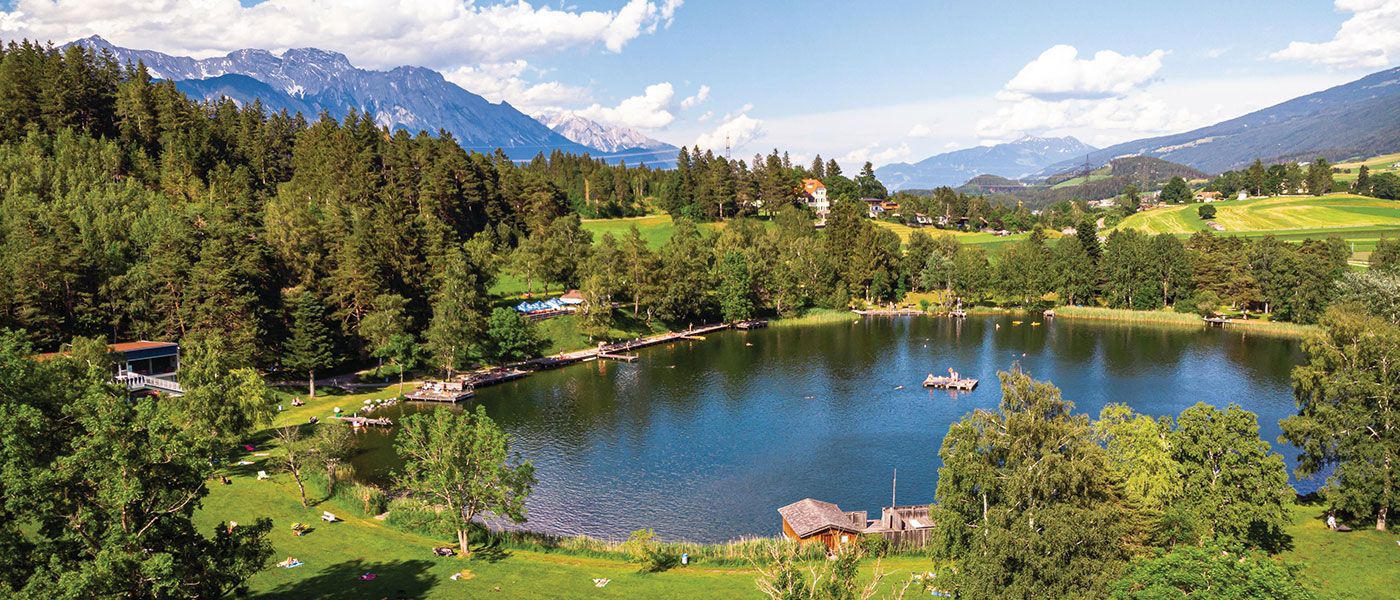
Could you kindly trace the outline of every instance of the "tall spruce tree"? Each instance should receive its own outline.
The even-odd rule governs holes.
[[[293,309],[290,335],[284,347],[283,363],[286,368],[307,374],[309,387],[308,396],[315,398],[316,371],[335,366],[334,342],[331,331],[327,325],[324,307],[313,292],[303,290],[295,294],[291,302]]]

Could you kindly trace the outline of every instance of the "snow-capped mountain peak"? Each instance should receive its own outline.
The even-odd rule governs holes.
[[[626,150],[677,150],[674,146],[649,137],[634,129],[623,127],[606,125],[589,119],[571,111],[551,111],[532,116],[547,127],[574,142],[610,153]]]

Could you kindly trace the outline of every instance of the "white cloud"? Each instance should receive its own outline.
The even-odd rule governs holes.
[[[701,85],[697,92],[693,95],[686,98],[681,102],[680,107],[684,111],[703,103],[708,99],[711,89],[708,85]]]
[[[1020,70],[995,96],[1006,104],[994,114],[977,122],[976,131],[984,143],[1003,141],[1054,130],[1075,129],[1101,131],[1114,130],[1132,135],[1155,134],[1179,131],[1196,123],[1198,119],[1188,110],[1170,105],[1145,90],[1155,79],[1166,53],[1160,49],[1143,56],[1123,55],[1109,50],[1099,51],[1090,59],[1079,59],[1076,47],[1058,44],[1048,49]]]
[[[1304,61],[1339,68],[1376,68],[1389,66],[1400,52],[1400,0],[1335,0],[1336,11],[1353,14],[1341,26],[1331,41],[1322,42],[1307,42],[1293,41],[1285,48],[1269,55],[1276,60],[1289,60]]]
[[[0,35],[8,39],[23,37],[60,43],[97,33],[118,45],[202,57],[250,47],[272,50],[310,46],[342,51],[356,64],[379,69],[407,64],[448,70],[474,64],[506,62],[534,54],[600,46],[611,52],[619,52],[631,41],[671,22],[682,0],[629,0],[616,10],[592,11],[535,6],[525,1],[487,4],[460,0],[352,0],[345,2],[270,0],[246,7],[237,0],[114,2],[107,0],[18,0],[10,12],[0,12]]]
[[[998,98],[1012,100],[1028,98],[1055,99],[1080,98],[1104,98],[1124,95],[1150,81],[1161,67],[1165,51],[1158,49],[1145,56],[1124,55],[1108,50],[1098,51],[1091,60],[1078,59],[1078,49],[1068,45],[1054,45],[1024,67],[1006,84]]]
[[[736,116],[728,117],[715,129],[707,133],[700,134],[695,141],[695,145],[708,149],[719,151],[727,147],[739,149],[749,143],[758,139],[764,135],[764,121],[749,117],[745,112]]]
[[[1030,134],[1067,129],[1120,130],[1144,135],[1173,133],[1189,129],[1199,121],[1192,112],[1184,108],[1176,108],[1146,92],[1139,92],[1125,96],[1098,100],[1088,99],[1073,99],[1053,101],[1034,98],[1025,99],[1002,108],[993,116],[978,122],[977,134],[986,141],[1008,141]]]
[[[615,125],[645,129],[657,129],[667,126],[675,120],[675,116],[670,111],[675,94],[673,85],[668,81],[648,86],[642,95],[630,97],[623,100],[615,107],[605,107],[597,104],[575,111],[580,115],[593,120]]]
[[[703,123],[708,121],[714,117],[714,111],[707,111],[697,118],[697,122]]]
[[[870,162],[876,167],[908,158],[911,154],[911,150],[908,144],[903,144],[881,148],[878,143],[872,143],[850,151],[838,159],[843,168],[843,172],[858,173],[863,166],[865,162]]]
[[[522,59],[503,63],[489,63],[471,67],[464,67],[442,73],[446,79],[493,102],[507,101],[528,115],[566,105],[574,105],[591,101],[591,95],[588,89],[552,81],[530,82],[521,76],[530,71],[537,75],[541,73]]]
[[[908,137],[915,138],[925,138],[930,137],[933,133],[931,129],[926,125],[921,123],[913,126],[907,134]]]

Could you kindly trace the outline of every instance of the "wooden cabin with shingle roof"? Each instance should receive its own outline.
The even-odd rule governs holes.
[[[819,542],[825,544],[830,551],[834,551],[845,544],[857,541],[860,535],[867,528],[867,513],[863,511],[844,512],[835,504],[807,498],[778,509],[782,519],[782,528],[784,536],[802,543]]]

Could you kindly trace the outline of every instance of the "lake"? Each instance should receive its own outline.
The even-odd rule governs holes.
[[[1173,415],[1200,401],[1224,407],[1232,401],[1259,415],[1262,435],[1294,465],[1293,450],[1278,443],[1279,419],[1294,413],[1288,372],[1304,358],[1297,341],[1219,329],[1184,329],[1059,319],[1038,326],[1013,324],[1011,317],[947,318],[853,318],[849,322],[714,333],[707,339],[642,350],[634,363],[596,362],[540,373],[522,380],[479,390],[476,400],[513,438],[513,448],[535,464],[538,483],[528,502],[530,530],[618,539],[637,529],[651,527],[663,538],[713,542],[751,535],[777,535],[781,524],[775,509],[808,496],[836,503],[844,509],[877,512],[891,501],[891,476],[897,468],[899,504],[928,503],[934,499],[940,443],[950,424],[975,408],[995,409],[1001,395],[996,373],[1018,364],[1036,378],[1052,380],[1079,411],[1094,415],[1108,402],[1121,402],[1149,415]],[[369,432],[355,464],[362,476],[381,482],[395,464],[389,432]],[[949,366],[982,382],[973,393],[926,390],[920,384],[929,373],[945,373]],[[396,419],[412,411],[454,408],[402,404],[379,413]]]

